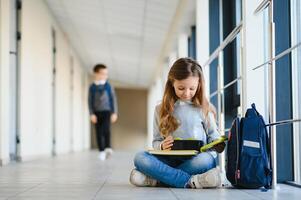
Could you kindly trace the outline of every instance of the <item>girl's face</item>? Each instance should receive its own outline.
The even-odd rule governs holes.
[[[199,82],[199,77],[193,76],[189,76],[188,78],[181,80],[174,80],[173,86],[176,94],[179,99],[184,101],[191,100],[194,96],[197,90]]]

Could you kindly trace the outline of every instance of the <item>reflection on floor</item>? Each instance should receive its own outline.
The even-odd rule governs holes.
[[[0,168],[0,200],[5,199],[11,199],[15,200],[20,199],[37,200],[57,199],[70,200],[81,199],[85,200],[94,199],[124,199],[128,200],[139,199],[159,200],[164,199],[168,200],[179,199],[195,200],[204,199],[204,200],[217,199],[245,200],[250,199],[300,199],[301,193],[301,189],[280,184],[278,190],[270,190],[266,193],[259,190],[239,190],[231,188],[199,190],[185,189],[163,188],[140,188],[130,185],[128,181],[128,176],[133,166],[132,160],[134,153],[130,152],[118,152],[105,162],[97,160],[97,151],[88,151],[86,152],[76,153],[33,161],[15,164],[10,164]]]

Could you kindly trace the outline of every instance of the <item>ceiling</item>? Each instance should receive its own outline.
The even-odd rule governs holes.
[[[122,86],[143,88],[147,88],[151,85],[154,74],[158,64],[158,59],[162,57],[162,50],[170,33],[170,28],[178,8],[178,3],[182,0],[81,0],[46,0],[51,11],[65,34],[67,35],[70,42],[80,57],[84,65],[92,72],[93,66],[97,63],[104,63],[109,67],[110,73],[110,79]],[[188,12],[182,24],[186,24],[188,17],[190,21],[192,13]]]

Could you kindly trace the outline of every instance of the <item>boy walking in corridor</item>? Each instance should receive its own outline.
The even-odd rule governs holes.
[[[108,70],[106,66],[102,64],[96,64],[93,70],[94,72],[94,82],[90,85],[89,89],[88,100],[91,123],[95,124],[96,129],[96,133],[98,148],[100,152],[99,157],[100,160],[105,160],[107,156],[111,155],[113,152],[110,139],[111,137],[111,123],[116,122],[117,118],[117,101],[114,89],[110,84],[107,79],[108,79]]]

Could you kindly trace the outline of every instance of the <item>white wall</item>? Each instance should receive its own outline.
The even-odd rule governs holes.
[[[66,38],[53,18],[44,2],[37,0],[28,0],[23,2],[22,11],[22,25],[21,30],[22,34],[21,47],[21,108],[20,127],[21,145],[20,153],[23,160],[30,159],[39,156],[51,155],[52,149],[52,120],[53,116],[52,107],[52,39],[51,32],[52,26],[56,31],[56,44],[57,48],[56,67],[56,87],[55,114],[56,154],[82,150],[89,147],[89,134],[87,109],[87,105],[85,100],[87,91],[83,89],[88,87],[84,77],[88,75],[77,55],[72,49]],[[71,80],[70,57],[74,57],[74,73],[73,80]],[[73,97],[71,101],[71,81],[73,81],[74,87]],[[73,114],[73,119],[71,119],[71,111]],[[71,144],[71,136],[73,139],[73,144]],[[74,105],[71,108],[70,104]]]
[[[9,94],[9,127],[10,134],[9,135],[9,154],[12,156],[16,154],[16,145],[17,123],[17,95],[16,97],[17,91],[17,57],[18,55],[14,52],[17,52],[17,38],[15,37],[16,29],[17,29],[16,25],[17,19],[16,21],[17,14],[15,11],[15,7],[16,1],[10,1],[10,23],[9,21],[10,30],[9,34],[10,36],[9,51],[14,53],[10,53],[9,68],[10,83],[8,84],[10,85]]]
[[[90,82],[89,78],[89,74],[90,73],[86,72],[84,73],[83,74],[84,78],[83,89],[83,101],[82,105],[84,106],[83,110],[83,116],[82,114],[84,124],[83,127],[83,136],[84,142],[83,140],[84,145],[83,149],[89,149],[91,144],[91,132],[90,117],[89,111],[87,106],[88,104],[88,89]]]
[[[9,159],[9,120],[10,116],[9,109],[9,70],[9,34],[10,12],[9,14],[10,0],[1,0],[0,3],[0,165],[8,163]]]
[[[20,155],[22,158],[40,155],[50,155],[52,146],[51,144],[52,130],[52,89],[51,85],[52,77],[52,55],[51,32],[51,20],[46,8],[42,2],[30,0],[28,1],[24,1],[22,7],[22,24],[21,31],[22,35],[21,44],[21,49],[20,80],[21,85],[20,106],[20,138],[21,142],[20,151]]]
[[[82,109],[83,111],[83,101],[82,97],[83,93],[82,88],[82,70],[79,63],[78,59],[74,59],[74,70],[73,83],[74,87],[73,98],[73,139],[72,150],[75,151],[79,151],[83,149],[84,145],[83,137],[82,136],[83,132],[82,113],[83,115]]]
[[[155,107],[161,102],[163,95],[164,90],[162,80],[159,76],[151,87],[148,92],[147,103],[147,145],[150,149],[152,147],[153,131],[153,122]]]
[[[56,55],[56,100],[55,104],[56,110],[55,116],[56,122],[56,131],[55,129],[56,137],[56,153],[65,153],[71,150],[71,143],[70,139],[71,135],[70,102],[71,88],[71,77],[70,52],[68,44],[63,34],[56,28],[56,50],[57,48]]]

